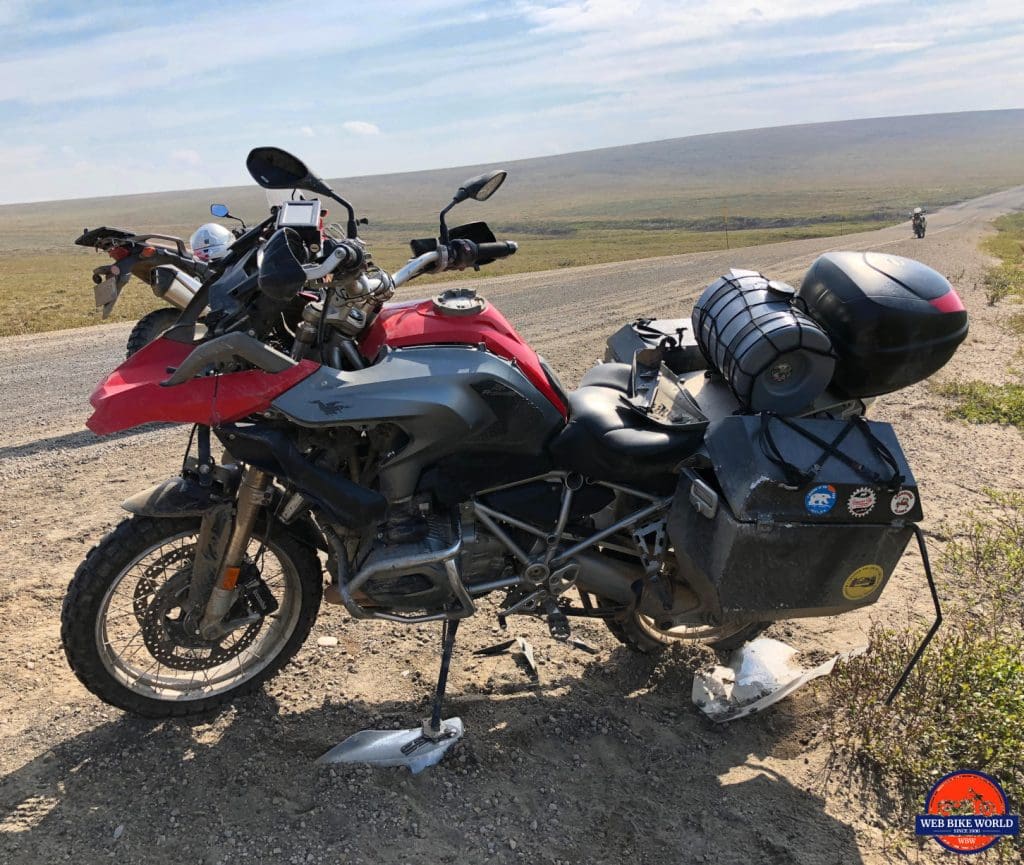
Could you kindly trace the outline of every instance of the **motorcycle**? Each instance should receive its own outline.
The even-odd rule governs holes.
[[[926,218],[922,208],[918,207],[912,212],[912,227],[916,238],[921,239],[925,236],[926,228]]]
[[[150,285],[155,296],[166,302],[168,306],[146,313],[133,328],[126,343],[126,356],[130,356],[173,326],[208,274],[210,258],[197,255],[187,247],[184,240],[175,236],[157,233],[139,234],[123,229],[104,226],[96,229],[86,229],[73,243],[107,253],[114,262],[93,269],[94,299],[104,320],[108,318],[128,281],[133,276]],[[236,238],[244,232],[245,222],[231,215],[226,205],[215,204],[210,207],[212,215],[234,219],[241,223],[241,229],[231,232]]]
[[[504,183],[504,170],[466,180],[439,215],[439,236],[411,241],[413,258],[392,275],[373,264],[351,205],[294,156],[276,148],[256,148],[246,162],[255,181],[268,189],[299,188],[339,202],[349,214],[343,237],[326,234],[318,223],[320,199],[287,201],[237,240],[189,302],[176,325],[123,363],[92,393],[89,428],[101,436],[155,421],[193,424],[182,473],[126,500],[129,516],[92,549],[76,571],[63,604],[61,635],[69,665],[86,688],[113,706],[150,718],[204,714],[251,692],[281,669],[304,642],[325,599],[358,620],[442,624],[441,664],[433,711],[422,733],[431,742],[452,735],[441,723],[441,706],[458,626],[488,594],[500,595],[499,622],[516,615],[542,616],[555,640],[569,640],[573,618],[599,619],[631,649],[650,653],[684,640],[732,649],[779,619],[846,613],[876,601],[910,539],[921,516],[918,489],[891,427],[864,419],[866,398],[925,377],[946,362],[966,333],[966,312],[944,277],[913,261],[851,253],[824,255],[809,272],[799,306],[790,287],[737,271],[712,286],[698,316],[713,337],[669,368],[667,344],[637,351],[626,362],[597,364],[571,393],[495,307],[469,288],[445,289],[426,300],[391,303],[394,290],[422,274],[484,266],[518,251],[481,221],[448,228],[445,214],[465,200],[486,201]],[[750,356],[729,343],[726,320],[758,315],[752,297],[771,294],[773,323],[800,314],[800,337],[747,382],[741,375]],[[813,322],[803,309],[828,311],[844,293],[843,320],[830,328],[832,348],[807,342]],[[776,344],[797,332],[772,324]],[[735,305],[728,314],[714,311],[722,298]],[[864,328],[860,314],[876,317],[875,328]],[[867,339],[890,340],[883,353]]]

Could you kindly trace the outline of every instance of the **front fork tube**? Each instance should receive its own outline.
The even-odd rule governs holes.
[[[206,604],[199,628],[202,637],[206,639],[217,639],[225,633],[221,622],[235,601],[237,584],[247,547],[260,511],[266,502],[266,494],[271,478],[266,472],[250,467],[245,472],[240,483],[237,498],[236,515],[231,535],[226,548],[220,573]]]

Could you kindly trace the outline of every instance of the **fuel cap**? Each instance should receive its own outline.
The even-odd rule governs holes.
[[[438,313],[448,316],[470,316],[480,314],[486,307],[487,303],[485,299],[477,294],[476,290],[471,288],[447,289],[433,298],[433,306]]]

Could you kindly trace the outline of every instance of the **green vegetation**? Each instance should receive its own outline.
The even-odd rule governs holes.
[[[937,390],[941,395],[954,399],[954,404],[947,413],[949,417],[962,419],[972,423],[994,423],[1012,425],[1024,431],[1024,385],[1016,383],[996,384],[980,381],[965,381],[957,380],[937,386]]]
[[[92,269],[111,260],[106,255],[77,250],[58,254],[30,253],[0,256],[0,336],[32,333],[97,324],[101,322],[100,312],[94,304]],[[109,321],[135,321],[147,312],[163,305],[146,285],[133,278],[126,286]]]
[[[986,239],[983,244],[983,248],[1007,264],[1021,264],[1024,260],[1024,213],[1014,213],[1001,216],[992,223],[996,229],[996,234]]]
[[[963,619],[976,619],[991,638],[1003,635],[1021,636],[1024,625],[1024,594],[1020,591],[1024,583],[1024,494],[985,490],[995,510],[993,515],[981,516],[969,514],[945,549],[941,560],[944,576],[949,586],[957,591],[952,611],[955,617]]]
[[[990,493],[991,502],[997,509],[995,517],[970,517],[946,548],[938,567],[940,594],[957,599],[946,604],[946,622],[891,707],[883,703],[923,635],[919,632],[875,629],[868,653],[838,668],[828,684],[835,713],[831,729],[834,753],[852,759],[854,769],[877,781],[898,823],[919,811],[925,794],[937,779],[954,768],[974,768],[998,777],[1015,809],[1024,798],[1024,657],[1021,647],[1024,636],[1024,597],[1019,590],[1024,580],[1024,495]],[[1008,861],[1019,855],[1019,847],[1005,841],[998,846],[998,855]]]
[[[993,224],[997,232],[983,242],[983,248],[1000,259],[1000,263],[988,269],[983,277],[983,284],[989,305],[994,305],[1000,301],[1010,297],[1018,299],[1024,296],[1024,214],[1016,213],[1002,216],[995,220]]]
[[[1012,425],[1024,431],[1024,383],[1014,382],[999,384],[975,380],[969,381],[957,380],[937,386],[937,393],[954,400],[947,416],[965,420],[971,423],[995,423]],[[1024,295],[1024,214],[1017,213],[1001,216],[993,222],[997,232],[983,242],[983,248],[1001,259],[1000,263],[989,268],[984,275],[982,282],[988,304],[994,305],[1008,298],[1019,301]],[[1024,334],[1024,314],[1017,312],[1006,317],[1005,326],[1014,333]]]
[[[1019,298],[1024,292],[1024,270],[1019,263],[1007,262],[988,268],[982,278],[982,283],[988,305],[993,306],[1009,297]]]

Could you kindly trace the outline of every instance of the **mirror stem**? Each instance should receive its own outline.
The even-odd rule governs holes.
[[[358,239],[358,234],[357,223],[353,207],[350,203],[336,194],[327,184],[315,179],[316,183],[309,183],[307,187],[312,191],[326,195],[343,206],[347,210],[348,219],[346,229],[347,239]]]
[[[345,200],[328,189],[327,193],[330,197],[342,205],[347,210],[348,219],[346,229],[347,238],[352,239],[358,238],[357,222],[353,207]]]
[[[439,237],[440,243],[445,244],[449,243],[449,231],[445,219],[445,215],[459,202],[459,198],[453,198],[450,204],[441,211],[439,217],[440,224],[439,233]]]

